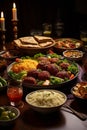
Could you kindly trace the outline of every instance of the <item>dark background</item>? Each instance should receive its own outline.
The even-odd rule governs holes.
[[[55,35],[54,32],[54,26],[55,24],[58,20],[60,18],[64,24],[64,30],[63,37],[69,37],[78,38],[79,40],[79,36],[81,28],[84,26],[85,30],[87,27],[87,0],[51,0],[0,0],[0,12],[3,11],[5,16],[6,32],[6,39],[7,41],[11,41],[13,39],[12,26],[12,21],[11,23],[12,15],[12,10],[13,2],[15,2],[16,3],[18,19],[18,37],[20,37],[30,35],[30,31],[33,29],[37,30],[38,29],[42,30],[42,24],[46,22],[51,23],[53,28],[53,36]]]

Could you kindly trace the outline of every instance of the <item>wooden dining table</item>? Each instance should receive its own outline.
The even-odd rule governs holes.
[[[25,98],[26,94],[32,91],[33,90],[26,91],[24,91],[24,94],[22,99],[23,105],[22,107],[18,107],[19,111],[20,109],[20,114],[19,118],[15,121],[15,123],[9,126],[0,126],[0,129],[3,130],[3,129],[10,130],[78,130],[87,130],[87,120],[82,120],[79,118],[68,109],[64,107],[61,107],[58,111],[48,114],[42,114],[35,111],[31,109],[27,103],[26,104]],[[68,92],[64,90],[64,92],[67,96],[67,101],[66,103],[74,109],[79,112],[83,113],[87,115],[87,102],[85,102],[85,103],[77,99],[72,95],[70,90],[73,85],[77,82],[81,81],[82,80],[82,76],[83,70],[82,66],[80,66],[80,72],[76,80],[70,84],[67,85]],[[0,106],[5,105],[10,105],[9,103],[9,99],[8,99],[6,90],[2,92],[0,92]],[[3,75],[6,75],[6,69],[3,73]]]
[[[57,111],[49,114],[43,114],[36,112],[30,108],[28,104],[27,104],[25,100],[25,95],[22,100],[24,104],[23,106],[18,108],[20,111],[20,115],[18,119],[17,119],[15,123],[9,126],[0,126],[0,129],[15,130],[74,130],[72,129],[77,130],[77,129],[81,130],[86,130],[87,128],[87,120],[82,120],[75,115],[69,110],[65,108],[59,108],[61,109]],[[87,114],[87,105],[80,104],[80,102],[76,101],[77,100],[73,98],[72,95],[68,95],[69,97],[67,102],[76,110],[80,112],[82,112],[86,114]],[[5,91],[4,93],[0,93],[0,106],[5,105],[9,105],[9,101],[7,96]]]

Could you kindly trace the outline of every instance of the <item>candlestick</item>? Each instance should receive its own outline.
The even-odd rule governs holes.
[[[1,42],[0,49],[2,50],[6,50],[6,47],[5,42],[6,44],[5,39],[6,39],[5,36],[5,31],[7,30],[0,30],[0,36]]]
[[[17,11],[16,4],[14,2],[13,5],[12,12],[13,20],[17,20]]]
[[[13,31],[13,38],[14,40],[18,38],[18,29],[17,24],[18,26],[18,20],[14,20],[12,19]]]
[[[5,29],[5,21],[4,14],[5,13],[1,12],[0,25],[0,30],[4,31]]]

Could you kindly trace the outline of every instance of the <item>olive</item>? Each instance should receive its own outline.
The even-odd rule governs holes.
[[[0,120],[10,120],[10,118],[7,114],[7,116],[2,116],[1,115]]]
[[[5,108],[4,107],[0,107],[0,116],[4,110],[5,112]]]
[[[12,119],[17,115],[13,112],[11,112],[8,114],[11,119]]]
[[[8,111],[3,111],[1,115],[2,116],[8,116]]]

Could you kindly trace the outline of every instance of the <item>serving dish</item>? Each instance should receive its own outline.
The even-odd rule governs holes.
[[[13,60],[18,57],[20,56],[20,55],[19,51],[15,50],[8,50],[0,52],[0,58],[2,59],[9,60]]]
[[[57,52],[59,52],[57,51],[62,52],[69,49],[70,50],[75,49],[79,49],[83,46],[83,42],[77,39],[71,38],[57,38],[59,39],[55,39],[55,43],[56,43],[54,47],[54,48]]]
[[[20,112],[18,108],[11,106],[0,106],[0,125],[6,127],[4,126],[8,126],[14,124],[16,120],[17,120],[20,115]]]
[[[78,61],[82,60],[84,53],[82,51],[78,50],[67,50],[63,51],[63,56],[68,59],[74,61]]]
[[[48,51],[50,49],[55,45],[55,40],[54,42],[53,38],[44,36],[35,35],[33,36],[29,36],[18,38],[17,40],[13,40],[15,41],[13,42],[15,47],[16,47],[17,50],[26,55],[28,55],[32,56],[40,52],[44,53]]]
[[[76,79],[79,73],[79,68],[77,63],[70,61],[66,59],[60,55],[56,54],[57,53],[45,55],[41,53],[37,53],[39,54],[34,55],[33,60],[30,56],[29,59],[26,59],[26,57],[23,57],[23,59],[19,59],[19,62],[14,62],[7,67],[7,72],[10,78],[20,81],[24,87],[36,89],[45,88],[57,88],[66,85],[66,84],[71,82]]]
[[[78,99],[82,100],[87,101],[87,82],[85,81],[83,81],[78,83],[71,89],[71,93]]]
[[[43,90],[42,89],[38,90],[37,90],[27,94],[25,98],[26,101],[32,109],[36,111],[42,113],[46,113],[44,114],[54,112],[59,110],[59,108],[63,105],[64,105],[67,100],[67,96],[62,92],[57,90],[49,89],[43,89]]]

